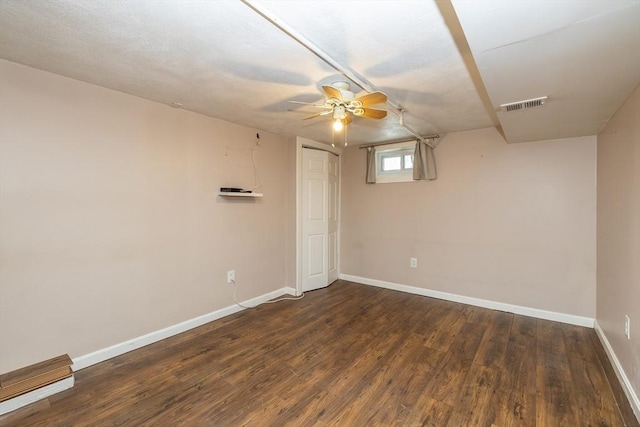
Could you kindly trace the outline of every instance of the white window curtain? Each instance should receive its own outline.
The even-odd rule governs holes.
[[[435,159],[432,146],[431,148],[425,141],[424,143],[419,140],[416,143],[414,154],[413,175],[413,180],[436,180],[437,178]]]
[[[376,184],[376,152],[375,147],[368,147],[367,150],[366,178],[366,184]]]

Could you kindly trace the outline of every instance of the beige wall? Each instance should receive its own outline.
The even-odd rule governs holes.
[[[603,132],[598,135],[597,160],[598,164],[597,229],[597,321],[605,334],[632,385],[636,395],[640,396],[640,86],[633,93],[609,122]],[[627,340],[624,334],[624,314],[631,318],[631,340]]]
[[[249,150],[254,147],[256,130],[192,113],[0,60],[0,373],[65,353],[74,358],[233,304],[231,287],[226,284],[226,269],[237,269],[238,297],[245,300],[286,286],[287,270],[287,221],[291,219],[289,147],[283,138],[261,132],[261,144],[255,156],[263,183],[264,198],[257,201],[226,200],[217,196],[218,187],[231,185],[249,187],[254,183]]]
[[[364,185],[366,151],[350,147],[343,155],[341,273],[522,306],[580,316],[595,317],[595,215],[596,187],[595,178],[596,136],[521,144],[507,144],[493,128],[446,135],[435,152],[438,171],[437,181]],[[418,257],[418,269],[409,268],[409,257]]]
[[[297,221],[297,192],[296,181],[297,177],[296,166],[297,157],[296,142],[296,138],[288,138],[286,142],[287,144],[287,152],[289,168],[287,178],[287,199],[288,203],[287,207],[286,230],[287,251],[286,255],[287,265],[287,282],[289,286],[295,289],[297,280],[297,231],[296,227]]]

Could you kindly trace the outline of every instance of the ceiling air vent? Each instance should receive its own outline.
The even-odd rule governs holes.
[[[505,104],[500,105],[500,111],[506,112],[510,112],[539,107],[546,103],[548,96],[542,97]]]

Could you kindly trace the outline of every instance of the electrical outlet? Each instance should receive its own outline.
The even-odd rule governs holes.
[[[627,339],[630,340],[630,319],[628,315],[625,315],[625,325],[624,332]]]
[[[410,259],[410,267],[413,268],[417,268],[418,262],[417,258],[413,257],[411,258]]]
[[[231,270],[227,271],[227,284],[233,284],[235,281],[235,270]]]

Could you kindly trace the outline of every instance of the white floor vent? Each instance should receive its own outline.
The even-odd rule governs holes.
[[[505,104],[500,104],[500,111],[505,112],[510,112],[539,107],[545,104],[549,97],[545,96],[542,97],[526,100]]]

